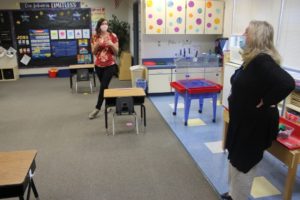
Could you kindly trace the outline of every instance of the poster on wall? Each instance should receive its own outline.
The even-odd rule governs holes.
[[[56,40],[58,41],[54,41],[51,43],[53,56],[57,58],[59,57],[76,56],[77,54],[77,48],[76,41],[74,40],[68,40],[64,41]]]
[[[67,39],[74,39],[75,37],[74,30],[67,30]]]
[[[47,29],[34,30],[30,29],[29,31],[31,47],[32,51],[32,59],[43,59],[48,58],[51,56],[50,39],[49,30]]]
[[[58,31],[56,30],[50,30],[51,40],[57,40],[58,38]]]
[[[92,34],[95,34],[95,30],[96,26],[97,23],[100,18],[105,18],[105,8],[95,8],[91,9],[91,18],[92,30]]]
[[[11,11],[13,24],[17,40],[18,63],[20,68],[24,68],[58,66],[67,66],[72,64],[91,63],[93,62],[92,58],[90,41],[91,35],[91,9],[87,8],[77,8],[75,9],[44,9],[22,10]],[[21,59],[26,57],[25,61]],[[85,38],[85,41],[80,41]]]

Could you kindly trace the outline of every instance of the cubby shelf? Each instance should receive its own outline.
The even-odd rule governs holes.
[[[0,81],[13,81],[18,79],[19,77],[18,65],[17,64],[16,56],[14,56],[11,58],[10,58],[5,55],[4,56],[0,58]]]

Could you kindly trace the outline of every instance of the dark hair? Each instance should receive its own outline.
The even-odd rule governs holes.
[[[100,18],[97,23],[96,27],[95,28],[96,34],[99,34],[100,33],[100,29],[99,31],[101,25],[104,21],[108,21],[107,22],[109,21],[104,18]],[[110,32],[109,29],[108,32]]]

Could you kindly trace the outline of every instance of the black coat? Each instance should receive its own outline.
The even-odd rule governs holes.
[[[259,54],[250,62],[246,68],[241,67],[237,69],[231,78],[231,94],[228,98],[229,106],[229,115],[230,119],[228,129],[226,143],[226,148],[229,152],[228,157],[232,165],[242,172],[246,173],[262,159],[264,150],[271,146],[272,142],[277,137],[279,121],[279,113],[277,107],[273,107],[270,105],[276,105],[286,97],[295,88],[295,82],[293,78],[277,64],[274,61],[268,54]],[[259,108],[255,108],[263,98],[263,106]]]

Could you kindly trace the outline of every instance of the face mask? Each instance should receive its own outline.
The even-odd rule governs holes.
[[[246,37],[245,36],[241,36],[239,43],[239,45],[241,49],[245,49],[246,45]]]
[[[104,24],[105,25],[101,25],[100,28],[102,32],[106,32],[108,29],[108,25]]]

